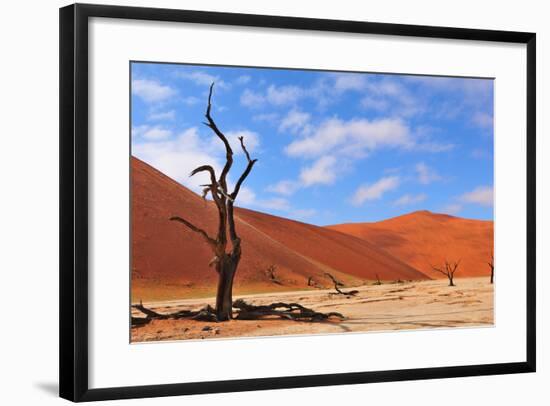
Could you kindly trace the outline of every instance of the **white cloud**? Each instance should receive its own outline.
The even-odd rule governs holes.
[[[393,116],[404,117],[410,117],[414,115],[419,114],[425,111],[425,107],[423,101],[414,96],[407,87],[397,80],[392,78],[388,78],[381,80],[367,82],[366,88],[367,94],[361,101],[361,106],[368,110],[374,110],[380,112],[387,112]]]
[[[231,145],[232,149],[235,154],[239,154],[244,153],[240,144],[239,137],[243,137],[243,142],[249,153],[256,152],[260,144],[260,139],[257,133],[247,130],[240,130],[238,131],[229,131],[225,133],[226,137]],[[215,137],[216,145],[217,145],[223,148],[223,145],[217,137]]]
[[[171,88],[170,86],[164,85],[157,81],[152,80],[140,79],[133,79],[132,82],[132,93],[142,99],[148,103],[158,102],[166,99],[173,96],[177,93],[176,90]]]
[[[239,205],[248,206],[252,205],[255,203],[256,199],[256,195],[254,191],[250,188],[246,186],[242,186],[240,189],[239,193],[236,200],[237,201]]]
[[[309,113],[303,112],[297,109],[291,109],[287,114],[282,120],[279,126],[278,131],[283,132],[288,131],[293,134],[302,133],[307,133],[311,131],[311,127],[309,123],[311,116]]]
[[[275,193],[286,196],[290,196],[297,190],[301,187],[300,183],[295,181],[289,180],[283,180],[267,187],[266,190],[270,192]]]
[[[216,88],[225,89],[229,89],[230,85],[224,81],[220,79],[220,77],[209,74],[203,71],[194,71],[190,72],[184,71],[177,71],[176,74],[177,77],[191,81],[197,85],[202,86],[209,86],[214,82]]]
[[[361,106],[367,110],[373,110],[381,112],[381,111],[385,111],[389,109],[390,105],[389,101],[382,99],[377,98],[370,96],[365,96],[365,97],[361,99]]]
[[[132,137],[140,137],[146,140],[157,141],[166,139],[172,137],[172,131],[158,126],[141,125],[132,128]]]
[[[338,92],[343,92],[351,90],[358,91],[364,90],[367,85],[366,74],[348,73],[335,74],[334,89]]]
[[[443,143],[431,141],[421,142],[416,144],[415,149],[422,151],[436,153],[443,152],[447,152],[455,148],[456,145],[451,143]]]
[[[183,98],[182,101],[185,104],[189,106],[195,105],[200,102],[200,99],[196,97],[192,96],[190,96]]]
[[[264,93],[259,92],[255,92],[247,88],[242,92],[240,99],[241,104],[247,107],[254,108],[262,107],[265,103],[277,106],[282,106],[295,104],[302,97],[306,96],[306,92],[301,88],[297,86],[280,86],[270,85]]]
[[[394,207],[395,206],[405,206],[417,204],[422,202],[426,200],[428,195],[424,194],[416,194],[418,195],[405,194],[393,202]]]
[[[284,212],[291,210],[291,205],[287,199],[278,197],[265,199],[257,199],[256,195],[253,190],[248,187],[244,186],[240,189],[240,191],[235,202],[238,206],[251,208],[272,210]]]
[[[465,193],[456,198],[454,202],[450,203],[446,206],[441,209],[442,212],[452,215],[456,215],[460,213],[463,209],[465,204],[475,204],[483,206],[489,207],[493,206],[494,199],[494,195],[493,188],[489,186],[479,186],[473,190]]]
[[[275,123],[279,117],[279,113],[261,113],[263,114],[258,114],[253,116],[252,119],[255,121],[260,121],[272,123]]]
[[[362,205],[365,201],[376,200],[380,199],[385,193],[392,190],[397,188],[400,183],[400,178],[397,176],[392,176],[388,177],[384,177],[380,179],[376,182],[372,184],[367,184],[363,185],[358,188],[353,196],[351,201],[353,205],[358,206]]]
[[[208,143],[198,133],[197,128],[193,127],[188,129],[172,139],[154,142],[150,141],[134,143],[132,147],[132,153],[136,156],[182,184],[199,193],[202,188],[198,185],[210,182],[209,176],[205,173],[200,173],[192,177],[189,176],[192,170],[202,165],[208,164],[212,166],[218,175],[221,172],[222,161],[218,155],[214,154]]]
[[[270,198],[272,199],[260,200],[257,204],[258,206],[262,208],[280,211],[287,211],[291,209],[290,204],[287,199],[281,198]]]
[[[163,140],[168,138],[172,135],[172,131],[158,127],[154,127],[149,129],[143,133],[142,137],[149,140]]]
[[[444,213],[451,215],[456,215],[460,213],[462,211],[463,207],[461,204],[456,203],[452,203],[445,206],[441,209],[441,212]]]
[[[370,121],[366,119],[353,119],[349,121],[343,121],[337,118],[333,118],[325,121],[309,136],[292,142],[284,149],[289,156],[310,157],[316,157],[328,153],[346,156],[360,157],[373,150],[384,147],[393,147],[409,148],[415,145],[408,128],[400,119],[386,119]]]
[[[295,103],[299,98],[303,97],[305,93],[302,88],[295,86],[287,85],[289,86],[282,86],[278,87],[274,85],[270,85],[267,90],[266,97],[268,102],[274,105],[286,105]]]
[[[241,75],[236,79],[236,83],[240,85],[242,85],[246,84],[250,82],[251,78],[249,75]]]
[[[240,99],[241,105],[252,108],[258,108],[262,106],[266,101],[265,97],[261,94],[253,91],[249,89],[245,89],[241,95]]]
[[[148,116],[148,120],[153,121],[157,121],[174,120],[175,118],[175,110],[169,110],[171,111],[151,112]]]
[[[335,157],[331,156],[323,156],[316,161],[310,166],[302,169],[300,176],[301,183],[305,186],[311,186],[317,184],[332,184],[336,177],[336,169],[335,167],[337,162]]]
[[[494,197],[493,188],[488,186],[479,186],[472,191],[465,193],[460,196],[459,200],[465,203],[477,204],[484,206],[492,206],[494,201]]]
[[[486,113],[482,112],[476,112],[473,116],[472,118],[472,122],[477,126],[481,127],[482,128],[491,128],[493,125],[493,115],[491,114]]]
[[[317,214],[317,210],[313,209],[291,209],[288,213],[288,217],[293,218],[299,220],[303,220],[311,217]]]
[[[433,169],[428,166],[422,161],[415,166],[415,170],[417,174],[418,180],[422,184],[429,184],[433,182],[441,179],[441,176]]]

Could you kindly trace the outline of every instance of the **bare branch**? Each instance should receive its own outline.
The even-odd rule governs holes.
[[[235,226],[233,211],[233,205],[235,201],[240,190],[242,184],[247,177],[251,171],[254,165],[257,161],[257,159],[251,160],[248,152],[244,144],[243,137],[239,137],[240,142],[243,150],[244,151],[248,161],[248,164],[245,170],[241,175],[237,182],[234,190],[228,197],[227,207],[228,211],[228,221],[230,237],[233,247],[234,251],[240,250],[240,240],[237,234]]]
[[[326,277],[327,276],[333,281],[334,285],[334,289],[336,290],[337,294],[339,294],[347,296],[355,296],[360,291],[356,290],[347,291],[343,291],[338,287],[342,287],[345,285],[344,284],[337,280],[334,276],[327,272],[325,272]]]
[[[446,270],[442,270],[442,269],[435,266],[434,265],[430,265],[433,271],[436,271],[443,274],[443,275],[448,276],[448,274]]]
[[[188,221],[182,218],[177,216],[170,217],[170,221],[176,221],[181,223],[185,225],[190,229],[195,232],[199,234],[204,238],[211,248],[215,251],[217,241],[209,236],[203,229],[197,227]]]
[[[250,156],[244,144],[244,138],[241,136],[239,139],[242,148],[247,158],[248,162],[248,164],[245,170],[238,180],[235,187],[234,191],[231,194],[232,199],[235,200],[239,192],[241,186],[244,181],[251,171],[253,166],[257,161],[257,159],[250,159]]]
[[[219,182],[222,189],[227,192],[226,178],[232,165],[233,161],[233,152],[229,142],[226,137],[219,129],[213,119],[211,115],[211,101],[214,84],[214,81],[210,86],[208,99],[208,103],[205,115],[208,121],[205,125],[212,129],[213,131],[224,144],[226,151],[226,163],[220,175]]]
[[[244,138],[245,137],[242,136],[238,137],[239,140],[242,148],[247,158],[248,162],[250,162],[251,161],[250,156],[244,144]]]
[[[215,172],[212,166],[208,165],[203,165],[196,168],[192,171],[191,170],[190,176],[193,176],[201,172],[208,172],[210,175],[212,185],[202,185],[205,186],[210,186],[215,185],[217,184]]]
[[[222,196],[227,196],[225,192],[222,192],[223,189],[218,188],[219,185],[216,179],[215,172],[211,165],[202,165],[191,172],[190,177],[200,172],[209,172],[212,184],[208,185],[207,189],[203,189],[203,193],[202,197],[205,198],[209,190],[210,191],[213,199],[216,204],[218,209],[219,221],[218,236],[218,240],[224,244],[225,244],[226,238],[225,230],[226,224],[226,208],[225,201],[218,194],[219,191]]]

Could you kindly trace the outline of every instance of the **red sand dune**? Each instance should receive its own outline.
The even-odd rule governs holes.
[[[333,225],[328,228],[361,238],[407,263],[420,271],[433,278],[445,278],[445,276],[432,270],[430,265],[442,266],[445,260],[454,261],[461,259],[461,264],[455,277],[478,276],[490,275],[490,269],[487,263],[493,251],[493,221],[472,220],[441,214],[432,213],[428,211],[419,211],[405,215],[374,223],[360,223]]]
[[[374,280],[377,274],[383,280],[408,279],[429,279],[426,275],[362,239],[336,231],[244,209],[236,209],[235,216],[237,230],[243,241],[243,255],[235,281],[236,293],[262,291],[308,289],[307,280],[311,275],[319,286],[332,286],[323,273],[329,272],[348,284],[358,284],[365,280]],[[212,294],[216,286],[217,274],[208,265],[213,255],[200,236],[180,224],[167,220],[173,215],[181,216],[214,236],[217,224],[217,212],[213,204],[205,201],[199,196],[137,158],[132,158],[131,166],[132,196],[132,300],[147,300],[181,298]],[[271,264],[276,267],[275,275],[280,283],[271,281],[266,271]]]

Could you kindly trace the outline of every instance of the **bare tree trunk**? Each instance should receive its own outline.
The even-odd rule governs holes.
[[[216,266],[216,270],[218,273],[218,282],[215,308],[218,321],[224,321],[232,319],[232,292],[233,282],[237,267],[237,265],[231,257],[230,255],[225,254]]]
[[[449,276],[449,286],[455,286],[454,283],[453,278],[454,280],[453,276]]]
[[[494,268],[495,267],[491,268],[490,281],[491,284],[495,283],[494,282]]]

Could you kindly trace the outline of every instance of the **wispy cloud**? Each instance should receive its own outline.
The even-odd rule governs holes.
[[[488,113],[482,112],[477,112],[473,115],[472,120],[473,124],[479,127],[484,128],[492,128],[493,124],[493,115]]]
[[[351,200],[352,204],[356,206],[360,206],[367,201],[380,199],[387,192],[396,189],[400,183],[400,178],[397,176],[391,176],[389,177],[384,177],[380,179],[374,183],[370,184],[366,184],[359,187],[354,194]]]
[[[168,129],[158,126],[141,125],[132,128],[132,137],[139,137],[146,140],[155,141],[164,140],[172,136],[172,131]]]
[[[459,200],[465,203],[477,204],[484,206],[492,206],[494,201],[494,195],[493,188],[489,186],[479,186],[473,190],[464,194],[460,196]]]
[[[356,119],[345,121],[335,118],[325,121],[308,136],[292,142],[284,149],[289,156],[308,157],[315,157],[327,154],[360,157],[373,150],[384,147],[393,147],[409,148],[415,145],[408,128],[400,119],[386,119],[378,120]]]
[[[339,73],[334,75],[334,88],[337,92],[354,91],[361,91],[366,89],[367,85],[367,79],[364,74],[350,73]]]
[[[423,202],[427,199],[427,195],[422,193],[420,194],[406,194],[395,200],[393,203],[394,206],[407,206],[417,204]]]
[[[454,199],[455,200],[442,208],[441,211],[448,214],[455,215],[459,213],[463,210],[465,205],[472,204],[482,206],[489,207],[493,206],[494,202],[494,194],[493,187],[487,186],[479,186],[474,189],[459,196]]]
[[[336,166],[337,162],[335,157],[331,156],[323,156],[314,162],[312,165],[302,169],[300,175],[300,181],[305,187],[317,184],[321,184],[328,185],[333,183],[336,178]]]
[[[175,72],[175,76],[182,79],[188,80],[199,86],[209,86],[214,82],[217,89],[226,89],[230,88],[230,84],[223,80],[218,76],[211,75],[203,71],[197,70],[189,72],[190,71],[179,71],[179,70]]]
[[[175,89],[171,88],[170,86],[164,85],[159,82],[154,80],[140,79],[133,79],[132,82],[132,94],[133,94],[141,98],[144,102],[150,103],[162,101],[167,99],[173,96],[177,93]]]
[[[242,75],[238,77],[235,82],[240,85],[248,84],[251,81],[251,77],[248,75]]]
[[[269,186],[265,189],[270,192],[286,196],[289,196],[295,193],[301,186],[299,182],[290,180],[283,180]]]
[[[151,121],[157,121],[174,120],[175,118],[175,110],[171,110],[167,111],[150,112],[147,118]]]
[[[305,134],[309,133],[312,129],[312,127],[309,123],[311,118],[311,114],[296,109],[292,109],[283,118],[278,128],[279,132],[283,132],[287,131],[293,134],[297,134],[300,133]]]
[[[429,184],[435,181],[441,180],[443,178],[433,169],[428,166],[423,162],[419,162],[421,163],[416,164],[415,169],[417,176],[418,181],[422,184]]]
[[[456,203],[451,203],[441,208],[440,212],[451,215],[456,215],[460,213],[463,209],[463,205]]]

